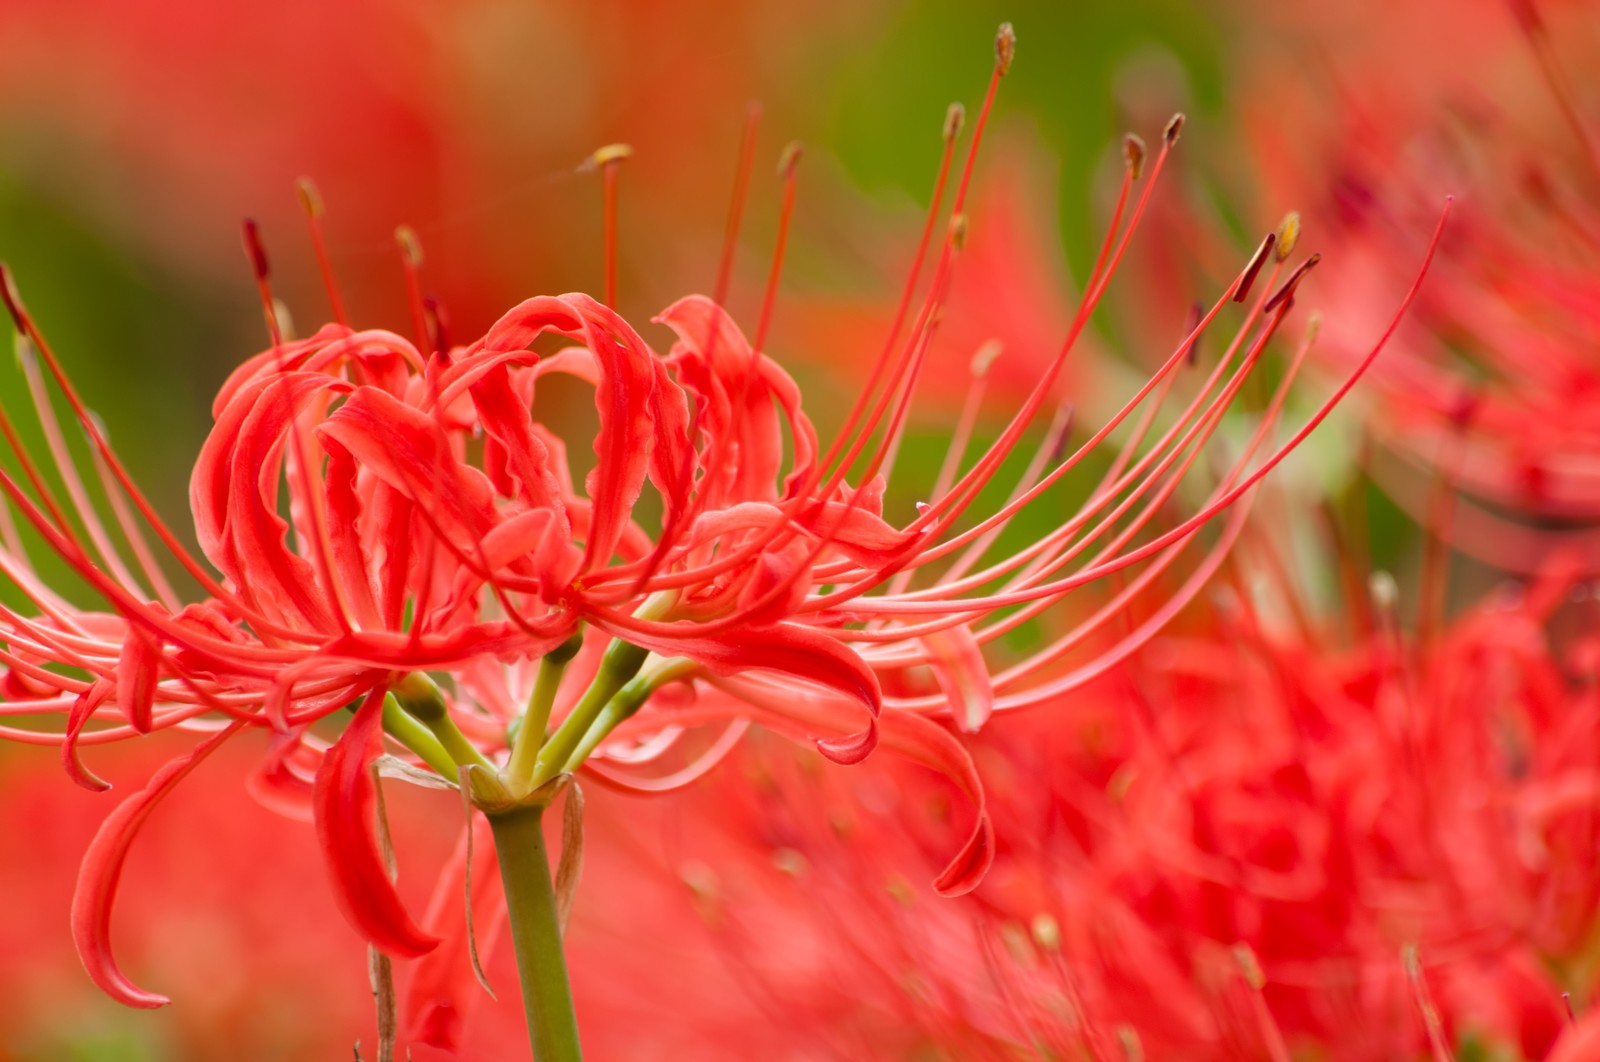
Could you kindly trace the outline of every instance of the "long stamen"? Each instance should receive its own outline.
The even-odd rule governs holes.
[[[875,391],[889,365],[890,356],[897,343],[930,246],[953,160],[956,141],[964,121],[964,110],[959,103],[949,106],[943,127],[944,146],[926,218],[905,284],[895,308],[884,343],[875,361],[869,380],[859,393],[834,442],[816,465],[820,470],[832,464],[853,434],[871,396]]]
[[[754,160],[757,137],[762,111],[758,103],[752,102],[747,106],[746,120],[742,130],[736,172],[712,300],[719,306],[726,307],[732,277],[732,273]]]
[[[1091,286],[1082,300],[1061,348],[997,442],[945,497],[935,500],[911,527],[913,531],[932,526],[933,533],[942,533],[958,518],[1009,453],[1045,401],[1084,327],[1115,272],[1141,219],[1182,123],[1181,114],[1170,122],[1148,179],[1125,229],[1119,237],[1112,230],[1106,238],[1116,241],[1098,283]],[[1131,168],[1124,180],[1131,180]]]
[[[257,223],[254,219],[246,218],[242,224],[243,245],[257,285],[267,329],[274,348],[281,346],[283,339],[275,301],[271,292],[269,263],[261,240]]]
[[[1188,535],[1251,489],[1314,431],[1361,378],[1391,338],[1416,297],[1427,274],[1449,216],[1453,199],[1447,199],[1416,277],[1384,332],[1335,390],[1290,438],[1280,446],[1246,477],[1175,528],[1113,561],[1087,569],[1074,575],[1021,592],[964,600],[960,608],[974,611],[1009,606],[1059,594],[1141,561]],[[950,609],[949,603],[872,600],[858,601],[854,608],[864,611],[892,613],[927,613]],[[813,600],[812,607],[826,607],[830,600],[822,598]]]
[[[1129,439],[1079,515],[1049,538],[1064,542],[1081,519],[1094,512],[1141,474],[1141,470],[1162,451],[1191,417],[1221,379],[1223,370],[1232,360],[1255,317],[1266,309],[1262,304],[1251,311],[1184,416],[1160,440],[1132,471],[1124,474],[1128,462],[1141,443],[1176,376],[1172,369],[1180,355],[1192,361],[1199,336],[1217,310],[1207,314],[1200,306],[1177,353],[1157,375],[1163,380],[1154,400],[1147,403]],[[1034,500],[1108,434],[1108,430],[1121,420],[1120,413],[1065,463],[1023,497],[1015,495],[987,522],[995,525]],[[1269,233],[1239,281],[1240,291],[1252,283],[1265,260],[1266,252],[1276,245],[1281,251],[1278,262],[1294,247],[1299,231],[1299,215],[1291,213],[1279,228],[1284,238]],[[945,552],[980,529],[973,530],[942,547]],[[959,578],[960,572],[951,572],[939,581],[945,585]],[[1043,566],[1037,561],[1024,570],[1031,573]],[[1257,343],[1257,349],[1265,343],[1265,335]],[[1026,550],[1016,555],[1019,559],[1032,550]],[[1246,361],[1246,368],[1253,363],[1253,355]],[[1230,398],[1237,383],[1226,392]]]
[[[1125,563],[1109,559],[1140,530],[1179,485],[1198,456],[1203,445],[1220,424],[1221,418],[1277,325],[1274,320],[1253,343],[1243,366],[1229,381],[1227,387],[1205,407],[1200,416],[1148,476],[1142,470],[1166,445],[1165,439],[1130,472],[1130,480],[1143,475],[1140,485],[1073,546],[1059,553],[1002,592],[983,598],[961,600],[960,607],[964,610],[975,601],[1021,603],[1025,600],[1045,601],[1022,596],[1022,590],[1037,585],[1037,575],[1047,575],[1059,570],[1101,535],[1109,531],[1164,475],[1168,478],[1146,506],[1143,515],[1120,533],[1082,570],[1097,572],[1092,578],[1083,574],[1063,579],[1055,586],[1082,585],[1105,574],[1113,573],[1158,551],[1147,546],[1121,558]],[[933,591],[909,595],[904,600],[962,592],[980,586],[1036,551],[1031,548],[987,571]],[[1098,506],[1080,513],[1041,542],[1064,542],[1091,518]],[[863,611],[875,611],[887,604],[879,597],[860,604]],[[1157,540],[1167,544],[1185,536],[1169,534]],[[1183,461],[1172,469],[1181,455]],[[1194,415],[1193,408],[1185,420]]]
[[[327,249],[321,223],[324,206],[320,192],[309,177],[301,177],[296,184],[298,197],[306,217],[309,233],[320,272],[333,317],[341,325],[348,327],[349,323]]]
[[[179,600],[164,572],[156,561],[143,532],[131,512],[121,491],[114,489],[111,473],[98,449],[90,446],[89,453],[102,491],[124,536],[142,571],[150,582],[158,599],[172,611],[177,611],[180,606]]]
[[[792,141],[784,150],[779,166],[779,173],[783,181],[783,197],[774,252],[754,340],[754,350],[763,351],[774,308],[794,206],[796,187],[796,172],[802,153],[801,144]]]
[[[1182,347],[1143,389],[1095,436],[1084,445],[1083,450],[1091,448],[1118,425],[1157,385],[1158,381],[1184,358],[1199,333],[1222,308],[1220,303],[1196,325]],[[1120,239],[1115,229],[1107,234],[1107,245],[1115,248],[1114,252],[1100,256],[1106,264],[1107,271],[1114,270],[1126,247],[1132,231],[1148,200],[1151,188],[1147,186],[1136,207],[1127,232],[1122,233]],[[725,559],[720,559],[700,570],[668,578],[661,585],[688,585],[701,578],[709,578],[731,567],[750,550],[734,551]],[[964,489],[976,489],[971,485],[974,477],[980,475],[985,482],[998,462],[994,448],[991,448],[979,465],[965,475],[955,489],[945,495],[944,501]],[[1150,175],[1152,185],[1181,124],[1181,116],[1169,124],[1162,151],[1158,157]],[[1058,362],[1070,349],[1092,306],[1087,300],[1082,306],[1062,350],[1057,356]],[[995,447],[1012,444],[1020,433],[1024,415],[1032,416],[1029,408],[1013,418],[1007,433]],[[838,599],[854,596],[875,583],[878,577],[861,575],[861,581],[839,592]],[[959,511],[930,529],[930,538],[935,538],[959,515]],[[913,530],[930,517],[939,502],[924,508],[918,520],[913,522]],[[1041,386],[1036,386],[1029,402],[1034,409],[1042,401]],[[1123,198],[1131,182],[1133,168],[1130,164],[1124,177]],[[1097,291],[1104,291],[1104,283],[1093,283],[1097,278],[1091,278],[1091,287]],[[987,522],[968,535],[982,534],[991,524]],[[961,538],[952,543],[951,548],[958,548],[971,538]],[[924,551],[918,555],[920,560],[930,559],[930,551]],[[627,617],[617,617],[617,621],[625,625],[632,621]],[[1224,296],[1224,302],[1235,289],[1231,285],[1228,294]],[[757,543],[753,548],[762,548],[762,543]],[[1001,514],[996,518],[1003,519],[1007,514]],[[1116,214],[1120,219],[1120,208]]]
[[[922,551],[917,563],[930,562],[961,548],[1008,520],[1024,507],[1032,503],[1098,446],[1142,403],[1146,402],[1153,391],[1164,391],[1167,379],[1186,358],[1196,336],[1205,328],[1226,303],[1228,296],[1224,296],[1194,327],[1166,362],[1124,406],[1070,456],[1041,480],[974,527],[935,547]],[[1083,511],[1040,544],[1062,540],[1127,484],[1131,483],[1197,412],[1199,404],[1192,404],[1187,414],[1167,432],[1149,454],[1116,482],[1097,491]],[[1259,311],[1259,306],[1246,320],[1202,388],[1197,403],[1205,398],[1217,385]],[[1031,555],[1032,549],[1013,555],[1013,561],[1020,563]],[[979,585],[996,573],[990,572],[967,581]],[[950,592],[957,587],[941,586],[939,593]],[[940,528],[949,526],[949,520],[940,523]]]
[[[617,185],[619,164],[633,155],[633,149],[629,144],[610,144],[597,150],[579,167],[581,172],[600,170],[602,185],[604,276],[605,305],[614,308],[616,304],[617,282]]]
[[[975,352],[970,365],[970,382],[943,460],[930,493],[930,497],[938,497],[946,492],[958,471],[967,449],[987,387],[991,364],[1002,352],[1004,346],[997,340],[990,340]],[[889,594],[897,594],[904,591],[914,576],[917,569],[908,567],[895,574],[888,587]]]
[[[403,271],[408,305],[412,321],[413,336],[419,350],[423,351],[425,356],[432,350],[432,337],[428,322],[427,308],[421,285],[420,270],[424,257],[422,246],[414,229],[408,225],[402,225],[395,228],[394,237],[400,252],[400,258]]]
[[[33,401],[41,430],[63,486],[91,542],[113,575],[134,593],[145,596],[144,591],[126,568],[108,536],[84,487],[59,426],[41,377],[31,342],[26,336],[18,335],[17,351],[30,396]]]
[[[1002,23],[996,37],[996,60],[967,155],[952,208],[947,234],[926,299],[918,314],[913,334],[900,357],[893,359],[894,368],[880,398],[846,454],[841,459],[817,496],[825,500],[837,490],[877,427],[888,404],[898,390],[902,398],[890,424],[900,419],[910,395],[921,360],[921,341],[926,341],[922,331],[932,326],[946,290],[953,258],[964,242],[967,220],[963,210],[981,140],[1001,80],[1009,71],[1015,55],[1015,36],[1010,23]],[[832,542],[834,531],[821,535],[810,547],[806,563],[796,567],[789,577],[775,584],[751,609],[759,609],[785,592]],[[860,480],[870,482],[888,455],[892,434],[877,448]],[[860,505],[864,494],[858,491],[847,501],[845,511],[833,527],[842,527],[844,519]],[[953,110],[947,120],[947,140],[953,140],[952,126],[960,113]],[[853,422],[838,433],[833,453],[854,427]],[[825,459],[813,474],[813,481],[827,464]],[[892,339],[882,354],[887,355],[894,345]],[[940,187],[945,173],[942,168]]]
[[[964,242],[967,223],[964,209],[979,150],[1000,82],[1009,71],[1015,55],[1015,35],[1010,23],[1002,23],[996,35],[996,61],[974,128],[951,208],[951,218],[929,290],[918,320],[931,320],[943,298],[948,281],[952,259]],[[913,354],[914,346],[911,342],[898,359],[893,359],[894,369],[882,395],[851,446],[822,489],[822,497],[828,497],[838,488],[876,428]],[[959,112],[953,112],[955,119],[947,118],[948,140],[953,141],[952,123],[959,131]],[[848,425],[840,433],[841,441],[853,426]],[[874,472],[867,472],[861,480],[869,481]],[[885,355],[895,346],[892,342],[886,346]]]
[[[834,490],[866,441],[896,386],[903,360],[891,360],[925,261],[953,161],[955,144],[964,120],[964,108],[953,103],[947,111],[943,129],[944,148],[931,202],[909,275],[896,306],[885,342],[879,353],[867,385],[859,392],[845,422],[826,454],[815,463],[807,479],[795,492],[797,501],[811,496],[817,482],[850,438],[891,362],[897,366],[894,376],[874,410],[872,425],[863,430],[837,473],[818,496],[826,497]],[[662,541],[646,570],[645,579],[653,574],[669,540],[665,534]],[[771,530],[763,542],[753,543],[750,549],[759,550],[787,529],[781,522]],[[786,209],[793,186],[786,172],[785,193]],[[817,554],[827,546],[825,538],[813,548]],[[996,83],[992,80],[989,95],[993,96]],[[635,584],[635,591],[643,586],[644,578]],[[783,588],[774,587],[772,597]],[[775,258],[774,271],[781,258]],[[1009,32],[1008,24],[1001,31]]]

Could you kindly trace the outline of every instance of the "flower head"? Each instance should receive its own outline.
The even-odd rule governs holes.
[[[1315,427],[1376,356],[1393,322],[1329,400],[1281,443],[1274,433],[1310,340],[1300,344],[1260,416],[1230,453],[1212,444],[1234,399],[1280,329],[1317,257],[1294,263],[1287,230],[1270,235],[1125,404],[1077,445],[1057,380],[1128,247],[1183,123],[1174,118],[1149,161],[1131,151],[1109,234],[1060,349],[985,450],[968,454],[977,406],[956,427],[936,490],[903,522],[884,515],[889,478],[971,219],[966,208],[978,146],[1015,41],[1002,26],[992,79],[958,170],[958,123],[950,122],[926,225],[901,297],[857,401],[826,444],[804,411],[798,386],[764,351],[797,179],[797,153],[784,155],[779,250],[754,335],[746,336],[714,297],[687,296],[654,318],[675,338],[661,354],[614,308],[615,272],[608,267],[605,302],[582,294],[527,299],[469,344],[451,344],[421,285],[421,246],[400,233],[415,336],[329,324],[302,340],[285,335],[259,234],[247,223],[246,242],[273,340],[224,383],[190,486],[200,558],[189,555],[132,482],[5,276],[6,298],[64,502],[4,421],[22,476],[0,473],[0,486],[22,518],[103,600],[94,612],[72,607],[35,575],[13,534],[0,559],[36,612],[0,611],[11,714],[61,718],[59,730],[11,728],[7,736],[60,744],[71,773],[91,785],[77,746],[179,727],[205,736],[114,813],[92,847],[74,911],[79,947],[98,984],[135,1006],[165,1002],[122,976],[106,944],[110,906],[128,844],[157,801],[224,740],[246,729],[272,735],[261,788],[313,815],[348,919],[386,955],[420,956],[439,943],[400,904],[375,825],[376,771],[430,770],[488,812],[548,802],[574,770],[643,792],[680,787],[715,765],[752,721],[811,740],[836,763],[859,763],[881,743],[950,776],[976,805],[969,837],[934,882],[944,895],[971,891],[994,858],[981,784],[955,730],[978,731],[994,712],[1054,702],[1134,653],[1199,591],[1241,529],[1251,488]],[[538,401],[555,373],[592,386],[598,423],[582,488],[568,465],[580,457]],[[41,361],[89,437],[95,468],[133,564],[98,520],[51,411]],[[1018,514],[1052,504],[1115,435],[1119,447],[1078,503],[1020,547],[1002,537]],[[201,589],[188,605],[169,587],[145,540],[148,529]],[[1048,633],[1042,645],[997,668],[1000,640],[1033,620]],[[597,151],[612,249],[619,170],[627,151]],[[1068,623],[1049,612],[1076,591],[1114,576],[1116,587]],[[1201,331],[1232,329],[1211,365],[1193,357]],[[1175,584],[1169,574],[1190,549],[1199,554]],[[1009,480],[1009,495],[994,505],[986,488]],[[305,199],[320,250],[320,206]],[[1214,540],[1198,532],[1226,513]]]

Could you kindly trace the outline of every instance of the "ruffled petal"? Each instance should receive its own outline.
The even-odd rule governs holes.
[[[495,522],[493,486],[483,474],[457,460],[454,454],[442,452],[439,426],[429,415],[375,388],[362,387],[315,430],[327,450],[342,448],[362,467],[405,498],[427,509],[435,525],[464,553],[468,553]]]

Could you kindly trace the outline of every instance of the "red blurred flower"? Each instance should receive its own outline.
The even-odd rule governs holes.
[[[1044,714],[1000,720],[974,741],[1001,842],[993,871],[977,892],[957,903],[936,902],[904,874],[936,857],[952,794],[947,786],[891,764],[835,774],[779,747],[752,745],[699,791],[662,810],[640,841],[599,842],[595,859],[620,861],[588,895],[572,957],[577,971],[608,965],[610,976],[578,977],[596,1025],[635,1029],[642,1007],[706,1017],[706,1035],[680,1048],[703,1058],[1024,1057],[1239,1059],[1422,1057],[1429,1052],[1431,1014],[1445,1048],[1470,1058],[1469,1045],[1515,1058],[1545,1058],[1564,1026],[1563,989],[1586,1008],[1596,988],[1588,955],[1600,874],[1593,856],[1596,714],[1593,638],[1560,634],[1575,619],[1592,629],[1594,606],[1559,570],[1533,585],[1495,595],[1429,645],[1402,643],[1386,624],[1341,653],[1265,632],[1243,608],[1215,614]],[[651,925],[652,960],[615,968],[602,941],[635,933]],[[676,956],[719,955],[726,971],[703,979],[675,977]],[[621,1042],[614,1057],[643,1057],[639,1043]]]
[[[1331,323],[1320,351],[1324,368],[1337,373],[1361,353],[1363,328],[1383,315],[1383,292],[1396,276],[1403,248],[1425,222],[1440,188],[1462,196],[1461,223],[1447,236],[1438,271],[1361,402],[1367,428],[1391,456],[1378,462],[1373,473],[1399,503],[1477,558],[1515,570],[1534,570],[1548,550],[1567,540],[1594,546],[1587,528],[1600,514],[1600,406],[1600,221],[1591,206],[1600,171],[1600,133],[1580,73],[1594,62],[1594,3],[1530,1],[1458,4],[1410,0],[1380,6],[1389,33],[1367,32],[1380,7],[1260,6],[1267,30],[1247,67],[1243,121],[1256,144],[1254,172],[1274,194],[1293,195],[1323,232],[1330,259],[1348,266],[1321,293]],[[1449,513],[1429,512],[1426,482],[1446,478],[1466,495]],[[1427,48],[1405,26],[1426,27]]]

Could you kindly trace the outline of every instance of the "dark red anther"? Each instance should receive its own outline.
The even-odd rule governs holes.
[[[257,281],[266,281],[270,274],[268,261],[257,223],[254,219],[248,217],[243,220],[242,227],[243,243]]]
[[[1263,312],[1270,312],[1287,300],[1291,299],[1298,285],[1307,273],[1319,263],[1321,254],[1314,254],[1304,262],[1293,273],[1267,301],[1263,308]]]
[[[0,297],[4,302],[18,332],[24,334],[29,332],[27,315],[23,309],[19,293],[16,288],[13,275],[8,265],[0,263]]]
[[[1016,36],[1012,24],[1007,21],[999,25],[995,41],[996,57],[996,72],[1001,76],[1006,75],[1014,62],[1016,42]]]
[[[1197,301],[1191,307],[1185,334],[1189,338],[1185,354],[1186,364],[1192,367],[1197,363],[1199,344],[1203,334],[1200,329],[1205,318],[1206,308],[1203,304]]]
[[[1139,136],[1131,132],[1124,135],[1123,143],[1123,152],[1126,168],[1131,180],[1137,181],[1141,175],[1144,161],[1147,153],[1145,143]]]
[[[434,350],[444,361],[448,362],[450,347],[447,315],[441,302],[436,295],[429,294],[424,296],[423,302],[429,329],[429,334]]]
[[[1269,233],[1265,238],[1250,262],[1239,286],[1233,297],[1233,301],[1242,302],[1247,298],[1250,290],[1268,256],[1272,251],[1276,242],[1276,233]]]

